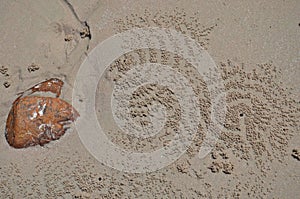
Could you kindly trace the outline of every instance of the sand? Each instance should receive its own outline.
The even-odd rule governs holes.
[[[129,1],[100,1],[92,0],[84,3],[78,0],[56,1],[29,0],[25,2],[2,1],[0,7],[0,90],[1,94],[0,121],[2,133],[0,137],[0,198],[296,198],[300,193],[299,189],[300,173],[299,167],[300,109],[300,82],[299,51],[300,23],[298,13],[300,6],[299,1],[236,1],[232,0],[220,1]],[[130,151],[147,152],[166,146],[173,138],[182,105],[169,89],[158,85],[145,85],[136,91],[130,102],[131,112],[137,123],[149,124],[147,101],[151,100],[161,103],[170,117],[165,126],[154,138],[139,139],[125,133],[117,125],[112,114],[110,98],[116,83],[138,64],[149,63],[162,63],[170,66],[188,79],[197,97],[201,114],[199,127],[193,140],[187,151],[172,163],[156,171],[147,173],[135,173],[120,171],[100,162],[88,151],[81,138],[84,133],[78,133],[75,125],[59,140],[46,145],[17,150],[7,144],[4,134],[6,119],[12,103],[16,98],[16,94],[47,78],[56,77],[64,81],[65,85],[61,98],[71,103],[73,90],[80,67],[86,58],[98,44],[116,34],[135,28],[146,28],[149,27],[169,28],[194,39],[207,51],[214,61],[221,76],[226,94],[227,111],[225,121],[219,125],[221,130],[217,141],[207,156],[199,159],[198,154],[205,139],[205,129],[210,120],[210,96],[206,82],[196,76],[193,68],[183,58],[170,53],[155,49],[134,50],[123,55],[113,62],[105,71],[95,93],[97,118],[108,137],[114,144]]]

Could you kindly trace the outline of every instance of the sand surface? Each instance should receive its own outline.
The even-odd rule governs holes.
[[[55,0],[51,1],[34,0],[20,1],[6,1],[2,0],[0,4],[0,103],[1,134],[0,139],[0,198],[298,198],[300,194],[300,139],[300,41],[300,21],[299,16],[300,2],[296,0],[242,1],[231,0],[213,1],[192,0],[184,1],[150,1],[146,0],[104,1]],[[97,87],[95,108],[99,122],[112,142],[127,150],[139,152],[155,150],[167,144],[174,136],[172,129],[176,124],[179,109],[183,106],[168,89],[157,85],[147,85],[137,90],[131,101],[132,115],[139,122],[147,122],[147,110],[137,104],[141,103],[146,106],[149,99],[159,102],[166,107],[166,112],[171,116],[167,124],[156,137],[149,139],[137,139],[123,133],[114,120],[111,108],[110,97],[116,83],[131,69],[137,64],[158,62],[170,65],[184,76],[191,79],[191,85],[200,104],[201,116],[199,127],[192,143],[184,154],[171,164],[159,170],[148,173],[134,173],[119,171],[100,162],[89,152],[82,142],[74,124],[62,138],[43,147],[39,146],[16,150],[7,144],[4,134],[6,119],[12,103],[16,98],[16,94],[43,80],[53,77],[61,78],[65,83],[61,98],[72,103],[72,90],[81,65],[99,43],[119,33],[136,28],[146,28],[155,27],[173,29],[194,39],[206,50],[215,62],[223,80],[226,93],[227,113],[218,139],[211,152],[205,158],[199,159],[198,154],[205,137],[205,129],[210,117],[210,98],[207,94],[208,88],[203,79],[195,77],[192,69],[182,57],[155,49],[133,50],[115,60],[107,69]],[[90,28],[91,37],[81,36]]]

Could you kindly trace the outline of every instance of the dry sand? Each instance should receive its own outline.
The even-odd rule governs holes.
[[[14,1],[2,1],[0,5],[0,68],[1,117],[0,156],[0,198],[299,198],[300,171],[299,167],[300,139],[300,89],[300,58],[300,25],[299,14],[300,4],[298,0],[278,1],[237,1],[233,0],[213,1],[129,1],[89,1],[69,0],[69,4],[65,1],[44,1],[40,0]],[[203,126],[199,128],[197,136],[186,153],[171,165],[152,173],[140,174],[125,173],[106,166],[97,161],[86,149],[81,142],[75,128],[70,129],[62,138],[43,147],[38,146],[19,150],[11,148],[5,140],[4,133],[6,117],[17,93],[47,78],[54,77],[61,78],[66,84],[62,98],[71,102],[73,85],[78,69],[88,53],[102,41],[117,33],[137,27],[149,27],[151,26],[174,29],[193,38],[206,49],[214,60],[222,74],[227,95],[227,116],[217,143],[212,152],[202,160],[196,157],[204,137]],[[174,55],[166,53],[164,59],[157,51],[148,49],[129,53],[115,61],[106,72],[105,80],[109,84],[99,84],[97,92],[97,101],[98,119],[113,142],[129,150],[146,151],[160,147],[171,138],[161,133],[161,137],[150,140],[137,140],[119,131],[112,119],[108,103],[102,96],[111,92],[113,83],[137,63],[160,61],[171,64],[168,59]],[[194,79],[193,87],[196,91],[204,115],[202,125],[209,119],[209,98],[202,93],[207,89],[203,81]],[[184,68],[184,60],[172,64],[183,74],[189,75],[188,68]],[[88,28],[82,21],[87,21],[92,35],[91,39],[79,35]],[[132,99],[135,113],[143,114],[144,110],[134,105],[138,99]],[[149,93],[143,95],[145,99],[156,95]],[[152,91],[164,89],[153,85]],[[167,96],[162,95],[158,98],[165,101]]]

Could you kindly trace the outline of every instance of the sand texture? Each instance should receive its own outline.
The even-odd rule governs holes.
[[[36,0],[18,1],[6,1],[2,0],[0,4],[0,111],[0,198],[298,198],[300,194],[300,77],[300,21],[299,16],[300,2],[296,0],[242,1],[228,0],[216,1],[192,0],[172,1],[128,0],[122,1]],[[97,45],[116,34],[136,28],[147,28],[149,27],[172,29],[191,38],[207,51],[214,61],[224,84],[227,111],[224,122],[219,124],[220,134],[210,153],[202,159],[197,156],[205,139],[206,129],[211,119],[212,105],[210,101],[209,84],[214,82],[206,82],[186,59],[166,50],[154,49],[133,49],[114,60],[105,70],[97,86],[95,93],[95,112],[100,125],[112,143],[124,149],[139,153],[152,151],[170,144],[180,126],[178,122],[182,116],[181,109],[184,105],[168,87],[156,84],[148,84],[138,87],[130,98],[129,103],[132,120],[137,124],[146,126],[150,124],[151,106],[158,104],[162,105],[168,117],[165,121],[165,125],[156,135],[143,139],[123,132],[114,119],[110,98],[113,94],[115,86],[136,66],[148,63],[160,63],[168,66],[187,80],[195,95],[200,109],[201,119],[194,115],[199,122],[196,134],[186,152],[171,164],[156,171],[148,173],[137,173],[123,172],[99,162],[84,146],[74,123],[60,139],[43,146],[36,146],[23,149],[16,149],[9,146],[5,138],[5,123],[12,104],[19,93],[48,78],[58,78],[65,82],[60,98],[72,104],[72,93],[78,72],[83,62]]]

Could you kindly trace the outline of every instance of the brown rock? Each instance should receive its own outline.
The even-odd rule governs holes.
[[[59,139],[65,132],[68,127],[65,127],[66,124],[70,124],[70,122],[75,120],[79,115],[77,111],[69,104],[62,99],[50,97],[28,96],[23,96],[23,92],[22,95],[15,100],[8,116],[6,124],[6,130],[5,135],[9,145],[15,148],[24,148],[36,145],[43,145],[50,142],[50,141]],[[33,92],[42,91],[42,92],[49,91],[55,93],[59,97],[63,81],[56,79],[51,79],[41,83],[29,89]]]

